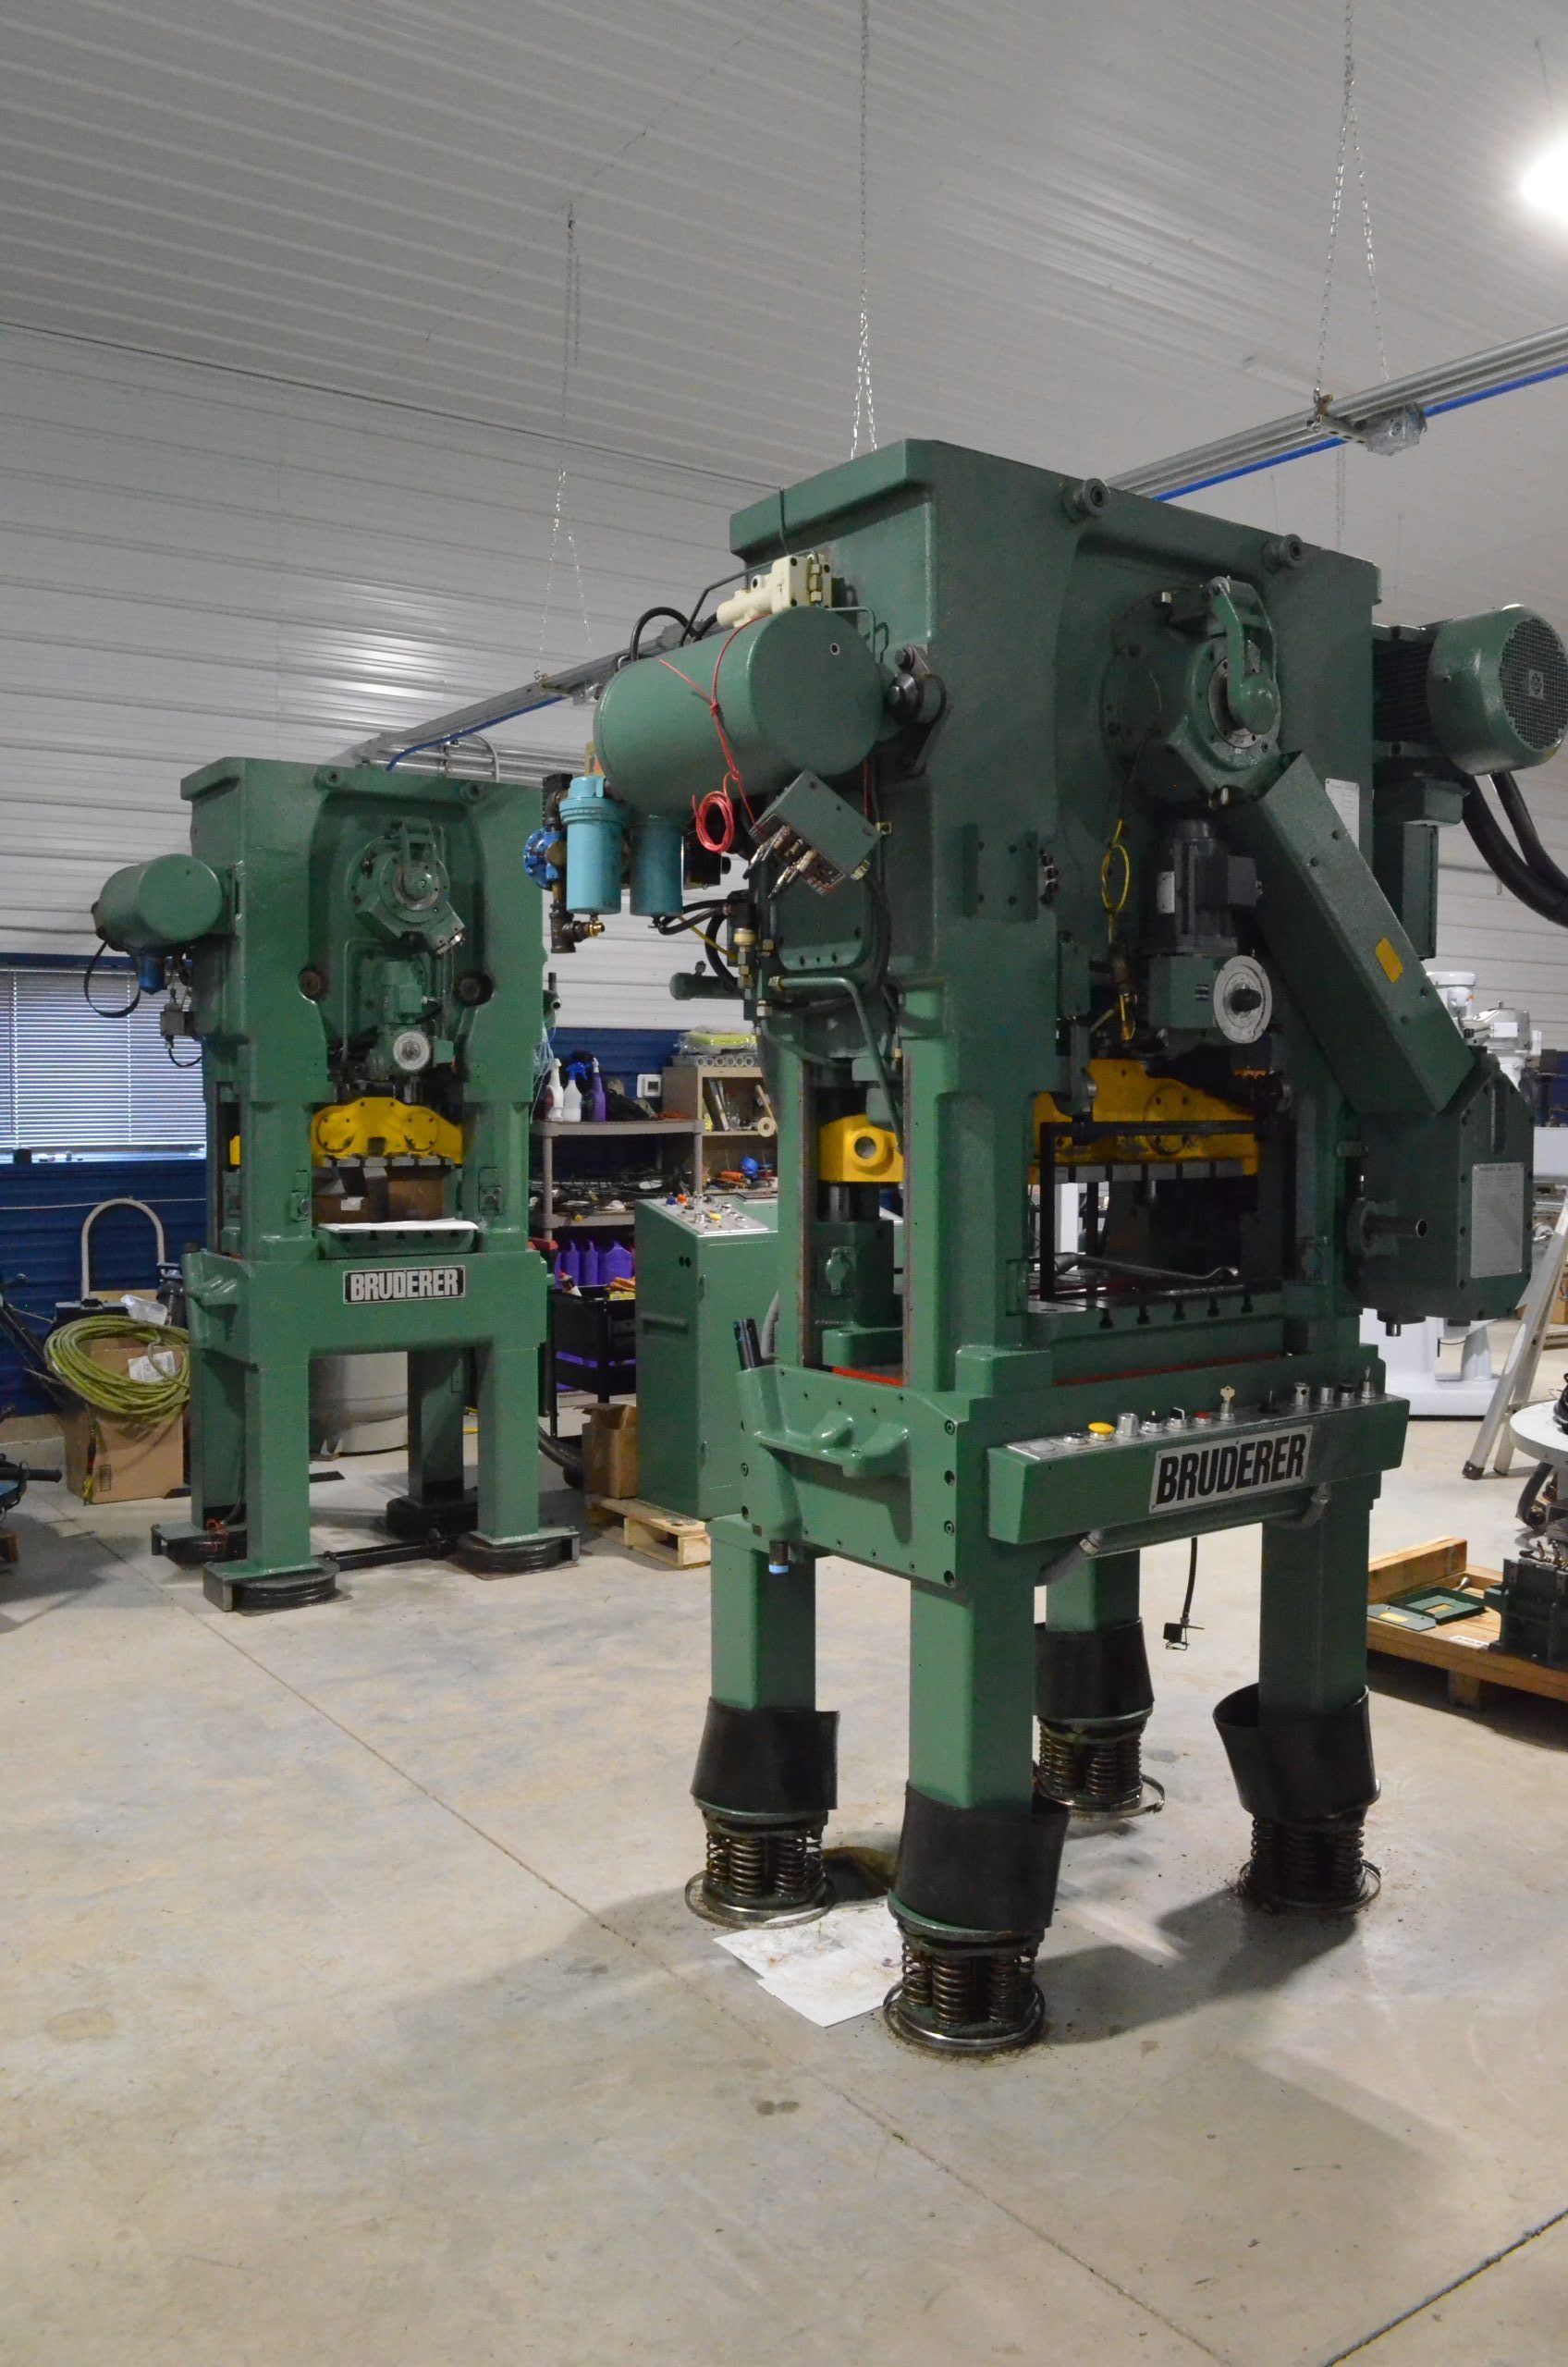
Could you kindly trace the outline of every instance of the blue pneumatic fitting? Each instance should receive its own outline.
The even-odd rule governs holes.
[[[604,776],[592,774],[574,778],[559,807],[567,844],[566,902],[572,913],[601,913],[619,911],[626,811],[609,796]]]
[[[659,917],[680,913],[683,901],[682,859],[683,826],[680,819],[648,815],[639,822],[632,842],[631,867],[631,910],[636,916]]]
[[[538,887],[547,891],[560,875],[560,867],[551,860],[549,851],[558,839],[559,832],[552,827],[544,827],[533,832],[525,842],[523,863],[526,874]]]

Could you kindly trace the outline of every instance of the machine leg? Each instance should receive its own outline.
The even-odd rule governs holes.
[[[461,1538],[457,1552],[465,1565],[482,1576],[499,1576],[543,1569],[577,1559],[580,1542],[576,1528],[541,1528],[539,1522],[538,1368],[537,1347],[520,1322],[519,1341],[488,1341],[475,1351],[479,1433],[478,1526]]]
[[[707,1827],[705,1869],[687,1887],[688,1905],[708,1919],[730,1924],[806,1920],[825,1910],[833,1894],[822,1859],[822,1834],[837,1797],[837,1713],[815,1709],[815,1559],[808,1550],[785,1546],[759,1549],[743,1525],[722,1520],[712,1527],[712,1692],[692,1789]]]
[[[208,1600],[226,1611],[281,1608],[331,1599],[337,1588],[332,1562],[315,1557],[312,1552],[309,1459],[310,1360],[303,1355],[288,1358],[277,1356],[244,1368],[244,1453],[247,1551],[242,1559],[212,1564],[203,1582]]]
[[[190,1444],[190,1518],[183,1521],[161,1520],[152,1526],[152,1549],[185,1567],[200,1567],[243,1553],[246,1543],[244,1505],[245,1472],[244,1368],[230,1359],[200,1349],[192,1355]]]
[[[1259,1680],[1225,1699],[1214,1713],[1243,1807],[1253,1818],[1253,1849],[1242,1883],[1244,1896],[1271,1910],[1354,1909],[1376,1894],[1377,1875],[1362,1857],[1365,1813],[1378,1795],[1370,1736],[1366,1684],[1366,1574],[1371,1488],[1352,1483],[1337,1489],[1307,1523],[1278,1521],[1264,1523]]]
[[[477,1525],[478,1495],[464,1487],[464,1427],[468,1399],[469,1365],[466,1349],[411,1351],[409,1355],[409,1491],[389,1501],[386,1515],[387,1528],[398,1538],[445,1545]]]
[[[1035,1627],[1035,1709],[1040,1725],[1039,1791],[1082,1815],[1127,1816],[1163,1798],[1159,1785],[1145,1783],[1141,1767],[1141,1738],[1154,1702],[1139,1607],[1139,1563],[1135,1552],[1091,1560],[1047,1588],[1047,1619]]]
[[[884,2009],[896,2035],[937,2052],[987,2054],[1027,2045],[1042,2031],[1045,2007],[1034,1980],[1035,1955],[1051,1917],[1068,1809],[1035,1792],[1033,1768],[1034,1596],[1032,1585],[1011,1579],[990,1581],[969,1594],[918,1585],[912,1590],[911,1673],[911,1777],[890,1906],[903,1937],[903,1971]]]

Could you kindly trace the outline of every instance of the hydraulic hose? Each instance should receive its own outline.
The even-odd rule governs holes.
[[[1525,863],[1545,885],[1568,900],[1568,874],[1557,865],[1541,840],[1527,803],[1512,772],[1502,771],[1491,776],[1504,811],[1520,842]]]
[[[1531,869],[1521,853],[1511,843],[1487,804],[1478,780],[1469,778],[1462,816],[1468,833],[1488,867],[1511,893],[1541,916],[1560,926],[1568,927],[1568,897],[1554,890]]]

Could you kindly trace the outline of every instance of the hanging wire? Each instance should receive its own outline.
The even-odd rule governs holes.
[[[875,415],[870,333],[868,264],[868,127],[871,23],[869,0],[860,1],[859,173],[859,318],[855,396],[851,458],[860,455],[864,432],[866,450],[876,450],[878,442]]]
[[[581,305],[581,265],[576,243],[575,202],[568,206],[566,224],[566,262],[562,351],[557,439],[558,461],[551,539],[541,617],[537,663],[543,670],[547,640],[553,580],[563,537],[574,572],[586,644],[593,653],[593,634],[580,560],[568,509],[568,435],[572,372],[579,356]]]
[[[1539,62],[1550,125],[1553,132],[1557,130],[1557,112],[1553,90],[1545,55],[1543,38],[1537,34],[1534,43]]]
[[[1348,165],[1354,163],[1357,184],[1361,223],[1374,328],[1381,378],[1387,382],[1390,373],[1374,248],[1368,189],[1355,101],[1354,0],[1345,0],[1342,99],[1325,276],[1319,319],[1314,387],[1314,406],[1321,411],[1325,400],[1324,378],[1336,252],[1345,194]]]

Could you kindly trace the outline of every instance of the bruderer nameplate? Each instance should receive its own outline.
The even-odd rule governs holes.
[[[1200,1504],[1305,1483],[1311,1429],[1307,1425],[1164,1450],[1156,1458],[1150,1501],[1150,1512]]]
[[[344,1275],[344,1299],[348,1305],[367,1306],[459,1300],[466,1295],[466,1268],[460,1264],[349,1269]]]

